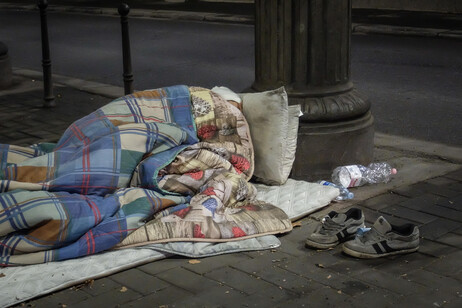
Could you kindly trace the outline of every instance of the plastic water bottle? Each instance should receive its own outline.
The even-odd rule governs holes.
[[[322,185],[334,187],[339,189],[340,192],[339,196],[335,198],[336,201],[340,201],[352,199],[354,198],[354,194],[348,190],[348,189],[342,186],[334,184],[334,183],[326,181],[322,180],[324,181],[318,181],[318,183]]]
[[[372,163],[366,167],[362,165],[354,165],[344,166],[338,167],[333,170],[332,177],[332,182],[335,184],[340,185],[346,188],[351,187],[356,187],[361,186],[368,183],[370,184],[385,183],[389,181],[392,175],[397,173],[396,169],[391,167],[388,163],[384,162],[377,163]]]
[[[360,237],[365,236],[363,235],[371,230],[371,228],[369,227],[361,227],[357,229],[356,236]]]

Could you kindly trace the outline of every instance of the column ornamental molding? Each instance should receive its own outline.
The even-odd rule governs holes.
[[[345,93],[334,95],[318,97],[304,97],[290,96],[290,104],[293,105],[300,104],[303,114],[300,118],[300,121],[305,122],[332,121],[353,118],[363,115],[369,111],[371,105],[369,100],[357,90],[354,89]]]

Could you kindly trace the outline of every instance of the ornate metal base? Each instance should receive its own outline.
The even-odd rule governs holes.
[[[324,179],[329,181],[333,169],[338,166],[352,164],[369,164],[373,158],[373,151],[374,147],[373,140],[374,135],[373,118],[369,111],[361,117],[350,120],[331,122],[312,123],[300,122],[296,158],[292,170],[291,178],[300,180],[313,181]]]
[[[53,95],[51,95],[46,97],[45,96],[43,103],[43,108],[49,108],[56,107],[56,104],[55,99]]]

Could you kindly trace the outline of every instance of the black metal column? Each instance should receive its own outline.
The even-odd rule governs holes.
[[[54,100],[52,78],[51,64],[49,44],[48,33],[47,18],[47,14],[46,10],[48,5],[48,0],[38,0],[38,6],[40,11],[41,27],[42,54],[43,79],[44,87],[44,100],[43,107],[53,107],[57,105]]]
[[[125,95],[129,94],[133,92],[133,77],[131,61],[130,45],[128,23],[128,14],[130,9],[128,5],[124,3],[121,3],[118,9],[121,19],[122,38],[123,58],[123,71],[124,89]]]
[[[290,105],[300,104],[303,114],[300,118],[297,152],[292,173],[293,178],[315,180],[323,177],[328,179],[333,168],[340,165],[358,163],[365,164],[371,161],[373,154],[373,118],[370,112],[370,101],[355,89],[350,79],[351,0],[256,0],[255,45],[256,67],[254,89],[260,91],[272,89],[284,85],[287,91]]]

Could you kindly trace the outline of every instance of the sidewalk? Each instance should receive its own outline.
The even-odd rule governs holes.
[[[455,39],[462,39],[462,14],[451,14],[386,10],[352,9],[352,32],[360,34],[383,34],[417,36],[450,38]],[[131,8],[129,18],[155,18],[179,20],[254,24],[254,4],[247,1],[225,2],[200,1],[194,4],[174,1],[161,1],[127,0]],[[118,16],[117,9],[118,3],[108,0],[55,0],[49,2],[48,12],[64,12]],[[0,5],[0,9],[36,10],[36,4],[31,4],[31,0],[19,0],[15,1],[3,1]]]
[[[400,172],[390,183],[360,187],[354,190],[355,200],[333,204],[322,210],[300,220],[292,232],[279,237],[282,244],[279,248],[265,251],[238,253],[200,259],[200,263],[191,264],[187,258],[173,257],[150,263],[32,300],[17,307],[273,307],[346,307],[460,307],[462,303],[462,270],[460,263],[462,256],[462,148],[453,147],[376,133],[375,160],[390,161]],[[42,84],[39,71],[15,70],[16,85],[13,89],[0,91],[0,143],[26,145],[38,142],[55,142],[70,123],[123,94],[121,88],[60,76],[54,76],[57,107],[52,109],[42,109]],[[412,222],[420,226],[421,238],[420,250],[416,253],[372,260],[361,260],[345,256],[339,247],[326,251],[309,250],[303,246],[312,220],[318,220],[331,210],[338,210],[352,206],[363,208],[368,226],[381,214],[392,223]]]

